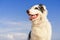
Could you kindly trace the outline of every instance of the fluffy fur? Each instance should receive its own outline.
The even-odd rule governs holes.
[[[32,24],[31,31],[29,34],[29,39],[27,40],[51,40],[51,36],[52,32],[51,25],[47,18],[47,13],[48,13],[45,5],[41,4],[37,5],[35,5],[28,10],[27,9],[27,13],[31,18]],[[32,18],[32,17],[36,16],[38,16],[36,18]]]

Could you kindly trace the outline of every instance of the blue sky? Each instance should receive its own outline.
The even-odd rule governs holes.
[[[53,33],[52,36],[52,40],[60,40],[60,17],[59,19],[60,15],[60,0],[0,0],[0,40],[26,40],[27,39],[27,35],[31,27],[31,24],[28,18],[28,15],[26,14],[26,10],[33,6],[34,5],[42,3],[42,4],[46,5],[46,6],[48,10],[48,18],[50,22],[51,20]]]

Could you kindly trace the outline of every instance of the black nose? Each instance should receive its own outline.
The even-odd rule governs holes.
[[[28,13],[29,13],[29,10],[25,11]]]

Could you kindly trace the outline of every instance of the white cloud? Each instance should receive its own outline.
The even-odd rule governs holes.
[[[20,26],[22,24],[19,22],[11,21],[7,20],[7,21],[0,20],[0,24],[7,25],[16,25]]]
[[[60,40],[60,32],[53,32],[52,36],[52,40]]]
[[[30,25],[32,25],[28,22],[24,21],[19,22],[13,21],[6,20],[8,21],[4,20],[6,21],[3,20],[0,20],[0,26],[1,24],[0,29],[0,33],[3,32],[13,31],[16,30],[14,31],[18,30],[16,31],[21,30],[19,31],[23,30],[27,30],[25,29],[29,30],[30,29]],[[1,29],[1,27],[2,27],[2,28]]]
[[[9,33],[7,34],[0,34],[0,40],[2,39],[3,40],[3,39],[8,40],[8,39],[11,40],[26,40],[27,38],[27,34],[25,33]]]
[[[18,22],[14,21],[4,20],[0,20],[0,24],[8,26],[12,27],[11,26],[15,27],[13,26],[29,26],[32,25],[28,22],[30,21],[22,21]]]
[[[0,40],[26,40],[27,38],[28,32],[26,35],[26,30],[27,32],[30,28],[30,24],[31,25],[29,22],[23,21],[19,22],[7,20],[0,20]],[[22,32],[24,33],[21,33]]]

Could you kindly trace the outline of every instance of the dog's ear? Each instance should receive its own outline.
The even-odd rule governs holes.
[[[39,4],[39,8],[42,13],[45,11],[45,10],[43,6],[43,4]]]
[[[42,15],[47,16],[48,11],[47,10],[45,5],[41,4],[39,4],[39,10],[44,14]]]

